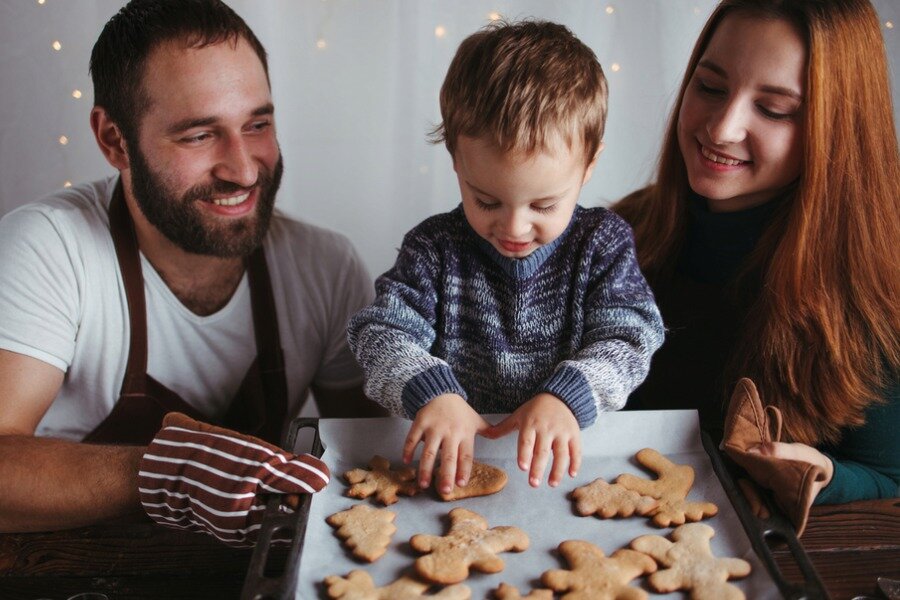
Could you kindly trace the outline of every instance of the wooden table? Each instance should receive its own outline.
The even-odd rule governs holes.
[[[78,592],[97,591],[106,593],[111,600],[150,599],[225,599],[239,596],[252,551],[229,549],[202,535],[171,531],[148,522],[132,520],[62,532],[0,535],[0,597],[4,600],[47,598],[63,600]],[[900,577],[900,500],[860,502],[814,509],[802,541],[833,598],[837,600],[865,594],[877,597],[876,576]],[[795,573],[783,552],[776,551],[776,556],[786,573]],[[285,559],[286,552],[275,552],[274,568]]]

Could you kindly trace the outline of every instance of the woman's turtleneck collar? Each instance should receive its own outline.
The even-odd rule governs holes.
[[[579,212],[584,209],[576,205],[571,219],[564,232],[551,242],[541,246],[524,258],[512,258],[504,256],[488,241],[478,235],[468,222],[463,213],[462,204],[457,208],[467,230],[478,247],[497,265],[512,278],[521,281],[529,278],[538,270],[561,244],[568,234]]]
[[[688,199],[688,223],[686,239],[678,270],[699,281],[710,283],[723,283],[732,279],[740,270],[745,260],[755,247],[762,234],[784,197],[779,196],[763,204],[743,210],[730,212],[710,212],[707,198],[692,193]]]

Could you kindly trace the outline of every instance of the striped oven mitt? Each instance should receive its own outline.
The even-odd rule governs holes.
[[[296,506],[297,494],[314,493],[325,487],[329,480],[329,471],[324,463],[309,454],[295,455],[259,439],[197,421],[181,413],[170,413],[164,418],[162,427],[148,447],[141,460],[139,472],[139,489],[141,502],[146,513],[157,523],[170,527],[207,533],[230,546],[251,546],[255,544],[269,494],[287,494],[286,503]]]

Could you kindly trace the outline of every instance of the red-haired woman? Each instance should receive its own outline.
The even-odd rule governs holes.
[[[754,380],[765,403],[779,407],[784,417],[783,443],[763,444],[758,452],[820,465],[826,474],[815,503],[837,503],[856,499],[897,496],[900,474],[900,169],[885,54],[878,16],[868,0],[725,0],[716,8],[696,43],[664,141],[656,183],[625,198],[616,208],[634,227],[640,263],[654,290],[667,327],[667,341],[654,358],[648,379],[629,399],[629,409],[699,408],[704,427],[721,431],[726,393],[741,376]]]

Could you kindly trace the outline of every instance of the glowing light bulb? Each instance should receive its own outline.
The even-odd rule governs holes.
[[[68,144],[69,140],[67,136],[63,135],[58,138],[58,140],[61,145],[65,145]]]
[[[612,14],[615,12],[615,8],[611,5],[610,5],[605,8],[605,12],[608,14]]]
[[[37,3],[40,5],[44,5],[46,1],[47,0],[37,0]]]
[[[80,99],[82,97],[82,93],[80,90],[76,89],[72,91],[72,97],[76,99]]]
[[[501,14],[497,12],[490,12],[488,16],[489,20],[494,21],[496,21],[502,18]]]
[[[62,46],[60,42],[56,39],[51,45],[54,50],[56,51],[60,51]]]
[[[446,34],[446,29],[443,25],[439,25],[435,27],[434,34],[437,38],[443,38]]]
[[[894,27],[894,23],[891,21],[887,21],[885,24],[886,28],[889,29],[893,29]]]
[[[327,47],[327,43],[325,39],[319,38],[316,42],[316,47],[321,50],[326,48]]]
[[[71,185],[73,185],[71,181],[65,181],[63,185],[64,188],[68,188],[73,186]]]
[[[611,68],[612,71],[614,72],[618,72],[620,69],[621,68],[619,64],[617,63],[612,63]]]

